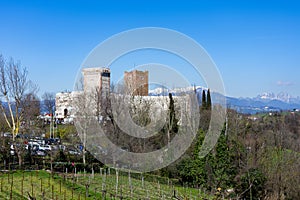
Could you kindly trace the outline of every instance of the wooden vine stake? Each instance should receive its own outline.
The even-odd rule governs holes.
[[[116,171],[116,180],[115,193],[117,197],[118,191],[119,176],[118,169],[114,170]]]

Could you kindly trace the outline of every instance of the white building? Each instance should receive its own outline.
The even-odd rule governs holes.
[[[70,92],[61,92],[56,94],[56,99],[55,103],[56,107],[55,116],[57,119],[63,119],[70,115],[72,108],[72,93]]]
[[[55,106],[56,104],[55,118],[59,120],[64,120],[65,122],[69,122],[73,121],[74,113],[73,105],[72,105],[74,98],[81,92],[74,91],[72,92],[61,92],[56,94],[56,99]]]
[[[82,68],[83,80],[83,86],[84,92],[88,93],[101,92],[102,97],[103,96],[108,96],[110,91],[110,69],[106,68],[84,68],[83,70]],[[55,118],[62,121],[67,122],[72,122],[75,114],[74,104],[74,100],[76,96],[77,96],[82,92],[78,91],[74,91],[72,92],[61,92],[56,94],[56,99],[55,106],[56,104]]]

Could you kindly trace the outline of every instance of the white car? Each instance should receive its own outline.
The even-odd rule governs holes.
[[[38,145],[40,144],[36,141],[31,140],[27,142],[29,143],[28,144],[32,146],[37,145]]]
[[[39,150],[51,151],[52,149],[50,145],[40,145],[39,148]]]

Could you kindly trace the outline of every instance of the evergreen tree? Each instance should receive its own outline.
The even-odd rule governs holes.
[[[201,107],[203,110],[206,109],[207,105],[206,100],[206,94],[204,89],[202,92],[202,107]]]
[[[208,89],[207,93],[207,97],[206,108],[207,110],[211,110],[211,106],[212,104],[211,100],[210,89]]]
[[[190,186],[197,187],[201,186],[209,190],[214,191],[219,187],[223,190],[231,187],[235,184],[234,179],[237,174],[237,167],[234,161],[236,157],[237,147],[232,141],[228,140],[228,136],[225,135],[225,124],[224,127],[219,138],[218,142],[214,148],[203,158],[199,158],[199,153],[203,143],[205,136],[205,132],[200,129],[197,135],[196,140],[194,147],[193,155],[186,158],[178,165],[179,176],[181,181],[190,185]]]
[[[176,118],[175,111],[174,101],[171,93],[169,93],[169,98],[170,102],[169,107],[169,131],[172,133],[177,133],[178,131],[178,119]]]

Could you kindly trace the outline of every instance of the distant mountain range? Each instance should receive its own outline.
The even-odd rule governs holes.
[[[265,93],[261,94],[256,97],[252,98],[237,98],[227,97],[227,102],[228,106],[241,112],[246,113],[268,112],[272,111],[276,111],[300,109],[300,97],[293,97],[287,93],[281,92],[277,94],[271,93]]]
[[[270,93],[264,93],[257,96],[253,98],[240,98],[230,97],[226,96],[226,102],[228,107],[242,113],[252,114],[264,112],[272,112],[290,110],[300,110],[300,97],[293,97],[287,93],[282,92],[278,94]],[[149,91],[149,96],[157,96],[166,95],[169,93],[176,95],[182,92],[196,91],[198,97],[201,101],[202,90],[208,91],[206,90],[208,89],[200,86],[196,87],[192,87],[169,90],[161,88],[157,88]],[[211,92],[212,100],[214,102],[216,102],[220,94],[218,93]]]
[[[252,114],[266,112],[273,112],[291,110],[300,110],[300,97],[294,97],[286,93],[282,92],[277,94],[271,93],[264,93],[252,98],[246,98],[242,97],[238,98],[226,96],[226,101],[227,107],[238,111],[239,112],[247,114]],[[162,88],[157,88],[149,91],[149,96],[167,96],[169,92],[176,96],[183,92],[192,92],[196,91],[199,102],[201,104],[202,94],[203,90],[207,91],[207,88],[199,86],[195,87],[179,88],[170,90]],[[212,91],[211,96],[213,103],[217,102],[221,94]],[[47,112],[44,105],[44,101],[41,101],[41,113],[45,113]],[[7,102],[2,102],[3,107],[7,107]]]

